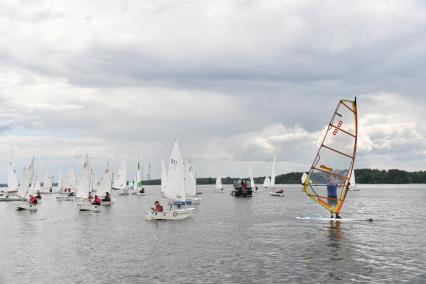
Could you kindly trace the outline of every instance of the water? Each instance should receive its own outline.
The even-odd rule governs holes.
[[[230,196],[228,187],[225,193],[214,193],[212,187],[200,186],[202,201],[192,218],[178,222],[155,222],[145,221],[143,215],[156,199],[160,199],[158,187],[148,187],[148,196],[114,196],[116,203],[110,208],[104,208],[102,213],[78,212],[73,202],[57,202],[54,195],[45,197],[37,212],[16,212],[13,203],[0,203],[0,242],[1,246],[0,263],[0,283],[252,283],[347,283],[426,282],[426,243],[425,239],[426,225],[426,185],[368,186],[359,185],[360,192],[350,192],[343,210],[343,217],[367,217],[376,219],[373,223],[363,222],[341,223],[297,221],[295,216],[328,216],[327,212],[305,196],[298,186],[289,186],[285,197],[272,197],[266,192],[259,192],[251,199],[238,199]]]

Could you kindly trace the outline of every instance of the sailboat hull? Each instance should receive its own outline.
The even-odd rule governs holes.
[[[79,209],[79,211],[84,211],[89,212],[87,211],[98,213],[100,212],[100,206],[96,205],[93,205],[87,202],[80,202],[82,203],[78,203],[77,205]]]
[[[270,192],[270,195],[273,196],[280,197],[284,197],[284,193]]]
[[[0,198],[0,202],[16,201],[22,201],[23,199],[19,197],[16,196],[12,197],[1,196]]]
[[[27,202],[21,202],[17,205],[16,209],[19,211],[27,210],[28,211],[37,211],[37,205],[32,205]]]
[[[189,209],[184,209],[168,211],[158,212],[153,212],[153,211],[145,213],[145,219],[148,220],[169,220],[171,221],[176,220],[180,220],[188,218],[192,216],[192,212],[195,208],[187,208]]]

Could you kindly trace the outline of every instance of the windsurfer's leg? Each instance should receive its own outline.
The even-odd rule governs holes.
[[[334,218],[338,219],[341,219],[340,215],[337,213],[336,212],[336,217]]]

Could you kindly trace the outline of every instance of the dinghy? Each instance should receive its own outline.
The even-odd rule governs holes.
[[[270,192],[271,197],[272,196],[279,197],[284,197],[284,189],[282,189],[274,192]]]
[[[249,166],[249,173],[250,179],[250,183],[253,193],[258,191],[258,189],[256,185],[255,185],[253,173],[251,166]]]
[[[266,176],[264,180],[263,187],[268,188],[270,186],[271,182],[268,176]]]
[[[111,195],[112,187],[112,172],[107,164],[107,168],[105,170],[98,187],[96,193],[96,194],[102,198],[102,203],[100,203],[104,206],[110,206],[113,204],[113,200]],[[108,193],[110,197],[110,201],[105,200],[105,197],[107,193]]]
[[[19,190],[19,186],[17,177],[15,161],[14,156],[13,147],[11,150],[11,155],[9,163],[8,174],[8,186],[7,191],[3,191],[3,189],[0,193],[0,201],[20,201],[23,199],[19,197],[18,198],[17,194]]]
[[[165,198],[169,200],[169,209],[162,212],[158,212],[152,211],[146,213],[145,218],[147,220],[180,220],[188,218],[192,216],[192,212],[195,208],[173,209],[173,202],[185,202],[186,198],[185,189],[185,171],[183,163],[183,159],[177,142],[176,140],[172,150],[168,168],[167,185],[164,189],[163,193]]]
[[[359,189],[356,184],[355,177],[355,172],[353,168],[352,172],[352,176],[351,174],[350,180],[349,191],[359,191]]]
[[[337,219],[341,220],[339,214],[341,211],[347,195],[356,155],[358,130],[357,107],[356,100],[340,100],[325,131],[325,134],[320,145],[309,172],[304,182],[304,189],[308,197],[329,211],[331,215],[335,214]]]
[[[242,179],[235,181],[233,187],[234,187],[232,191],[231,190],[231,195],[237,197],[252,197],[253,193],[252,187],[251,186],[250,181]]]
[[[23,201],[19,202],[17,205],[16,209],[20,211],[24,210],[31,211],[37,211],[37,205],[30,204],[27,200],[28,196],[33,193],[34,188],[35,184],[31,182],[34,180],[34,157],[26,170],[26,174],[23,182],[20,187],[18,191],[18,196],[22,198]]]
[[[147,193],[143,191],[142,193],[142,188],[141,169],[140,162],[138,161],[137,163],[136,176],[135,180],[133,184],[133,188],[132,193],[134,195],[146,195]]]
[[[276,163],[276,151],[275,149],[274,154],[272,165],[272,172],[270,182],[269,188],[274,189],[275,187],[275,179]]]
[[[216,192],[224,192],[224,189],[223,189],[221,177],[220,176],[216,178],[216,184],[215,186]]]
[[[188,158],[184,164],[184,182],[186,199],[185,203],[186,205],[199,204],[202,198],[196,197],[197,193],[196,188],[196,176],[195,171],[192,166],[191,162]]]
[[[39,192],[43,194],[52,194],[53,190],[53,182],[52,177],[49,176],[49,172],[47,166],[48,165],[45,165],[43,181],[43,187],[39,189],[41,190]]]
[[[126,161],[124,160],[121,165],[114,180],[112,187],[112,189],[116,190],[120,190],[119,196],[120,195],[125,196],[129,195],[129,192],[127,187],[126,186],[127,178]]]
[[[80,179],[75,185],[76,191],[76,198],[81,201],[77,205],[79,211],[83,211],[100,212],[99,206],[91,204],[91,203],[88,199],[89,194],[92,186],[92,172],[88,155],[86,154],[84,163]]]
[[[61,201],[71,201],[75,200],[75,190],[76,178],[74,164],[73,166],[69,171],[67,175],[62,179],[61,180],[60,194],[62,194],[62,196],[60,196],[56,197],[56,200]]]

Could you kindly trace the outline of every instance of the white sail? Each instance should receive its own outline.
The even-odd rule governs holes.
[[[164,160],[162,157],[161,162],[161,193],[164,195],[165,188],[167,187],[167,170],[165,166]]]
[[[83,199],[87,199],[89,193],[91,188],[91,168],[89,158],[87,154],[86,155],[85,160],[82,171],[81,176],[78,182],[77,182],[75,186],[76,192],[76,197],[79,198]]]
[[[37,193],[42,191],[42,188],[39,180],[38,177],[37,169],[35,168],[32,182],[32,186],[29,188],[28,193],[29,194]]]
[[[301,184],[304,184],[306,179],[308,175],[304,172],[301,177]]]
[[[96,193],[99,196],[103,196],[107,193],[105,192],[111,193],[112,185],[112,172],[109,168],[108,165],[106,169],[107,170],[105,170],[98,187]]]
[[[250,182],[251,187],[253,191],[255,190],[255,186],[253,174],[251,166],[249,166],[249,170]]]
[[[216,184],[215,188],[218,190],[222,190],[223,189],[221,177],[220,176],[216,178]]]
[[[19,187],[16,170],[16,166],[15,161],[13,147],[11,150],[11,155],[9,164],[8,175],[8,191],[15,191],[19,189]]]
[[[121,165],[114,180],[113,186],[111,186],[115,189],[117,189],[122,190],[126,188],[127,174],[126,165],[126,161],[124,160]]]
[[[33,181],[34,171],[34,158],[32,158],[32,160],[29,166],[25,170],[25,175],[23,179],[23,181],[20,187],[19,188],[17,195],[18,196],[22,198],[26,198],[27,195],[31,185],[32,179]]]
[[[168,165],[168,169],[167,186],[164,192],[164,196],[169,199],[177,201],[185,201],[186,197],[185,192],[184,169],[183,160],[177,141],[175,141],[171,154]]]
[[[269,187],[271,183],[269,178],[270,177],[266,176],[263,184],[264,187]]]
[[[357,187],[355,177],[355,172],[353,168],[352,173],[350,179],[350,183],[349,190],[352,191],[358,191],[359,189]]]
[[[142,187],[141,172],[140,162],[138,160],[137,165],[136,177],[133,186],[133,190],[136,191],[140,191]]]
[[[53,184],[51,177],[49,175],[48,169],[46,164],[44,172],[43,185],[43,191],[46,192],[50,192],[52,188]]]
[[[76,185],[75,170],[74,166],[69,170],[68,174],[65,177],[62,184],[63,189],[70,189],[73,193]]]
[[[272,173],[270,183],[270,187],[274,188],[275,186],[275,179],[276,163],[276,152],[275,150],[272,164]]]
[[[184,170],[185,176],[184,174],[185,186],[185,193],[186,197],[195,197],[196,195],[196,181],[195,172],[189,159],[188,158],[184,164]]]

